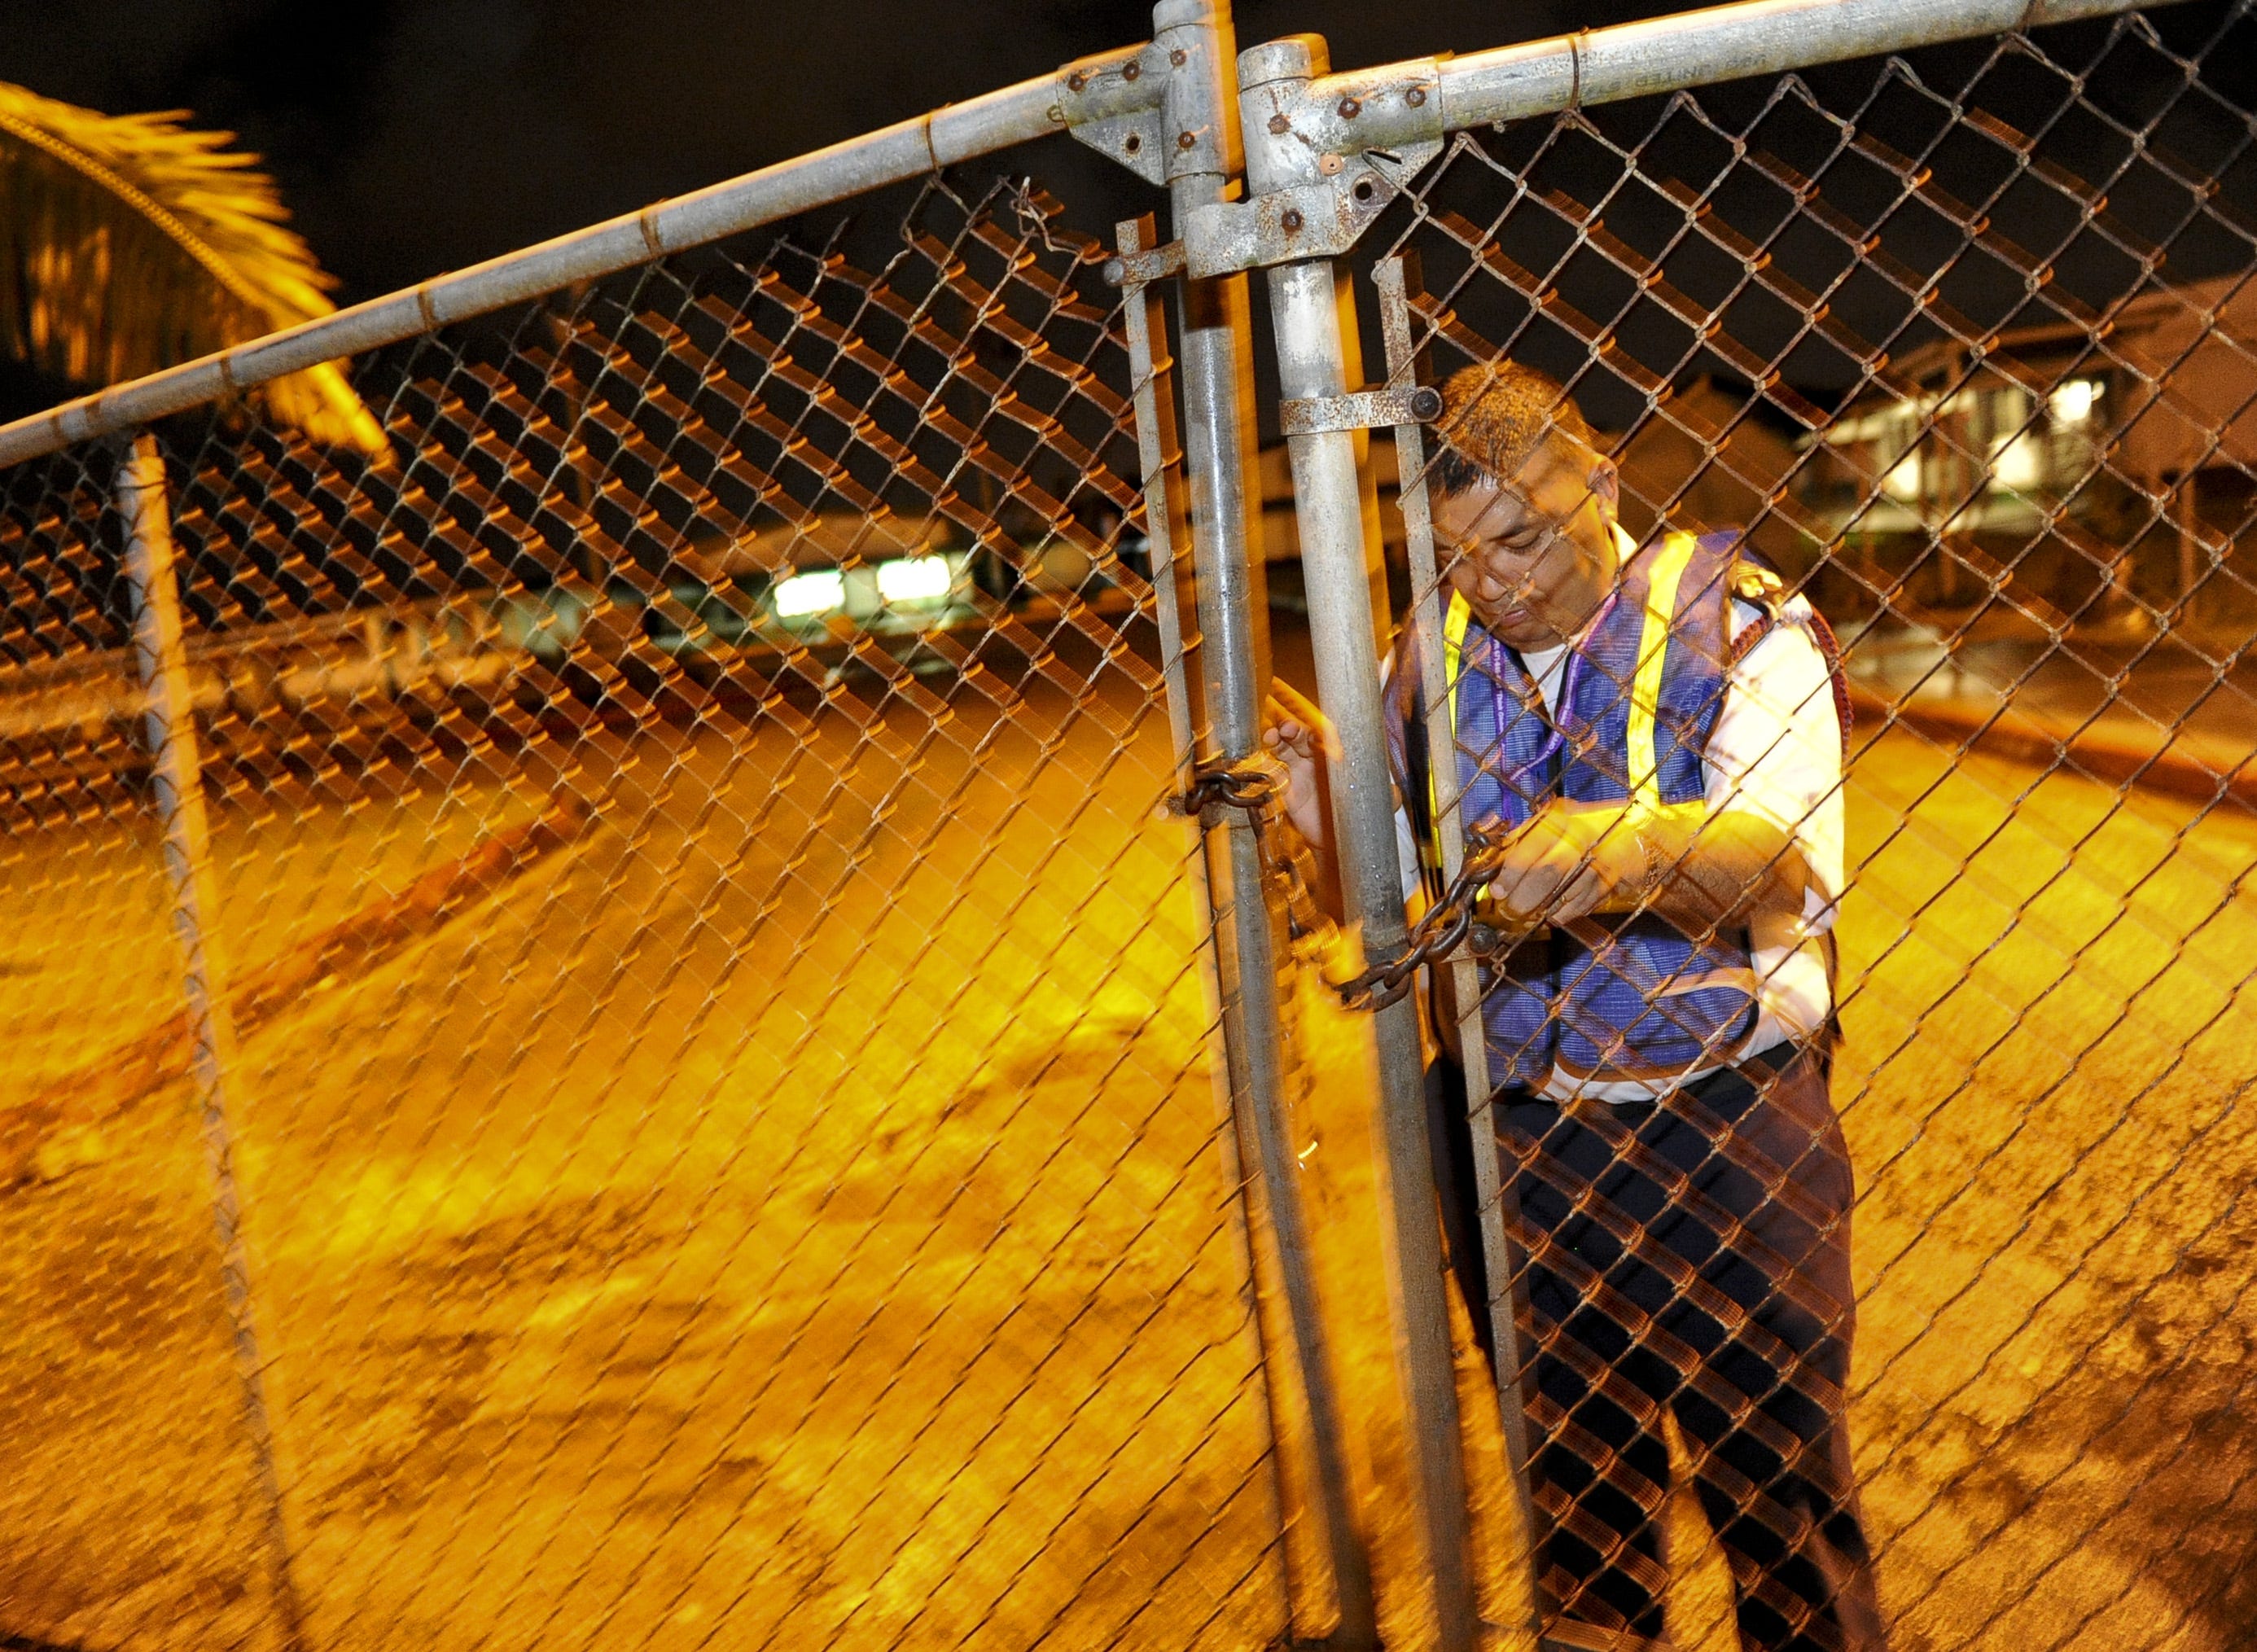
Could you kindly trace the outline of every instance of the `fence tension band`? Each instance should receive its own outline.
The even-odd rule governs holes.
[[[1288,437],[1334,432],[1394,427],[1405,425],[1433,423],[1442,413],[1441,392],[1430,385],[1362,391],[1338,396],[1288,399],[1279,403],[1280,434]]]

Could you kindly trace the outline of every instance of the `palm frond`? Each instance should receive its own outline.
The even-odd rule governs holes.
[[[335,283],[293,230],[271,177],[255,169],[256,157],[227,149],[233,135],[187,129],[183,112],[107,116],[0,81],[0,346],[44,371],[81,385],[106,385],[158,370],[334,310],[326,291]],[[251,392],[267,415],[317,441],[383,454],[386,436],[336,364],[279,378]]]

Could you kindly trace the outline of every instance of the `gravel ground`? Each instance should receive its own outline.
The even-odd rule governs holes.
[[[1287,1585],[1263,1391],[1217,1141],[1179,827],[1150,809],[1165,780],[1159,718],[1122,693],[1002,725],[973,710],[698,737],[582,750],[570,773],[426,776],[422,790],[306,814],[238,806],[219,815],[230,950],[269,957],[570,789],[598,802],[599,827],[477,909],[308,999],[246,1041],[232,1092],[297,1568],[315,1647],[1260,1645],[1281,1627]],[[1859,759],[1850,806],[1857,884],[1843,917],[1849,1045],[1836,1085],[1860,1173],[1857,1445],[1900,1647],[2220,1648],[2251,1643],[2257,1437],[2238,1420],[2257,1273],[2246,1001],[2257,934],[2237,890],[2257,855],[2257,827],[1978,757],[1952,769],[1914,736],[1894,734]],[[189,1097],[174,1084],[75,1140],[81,1168],[0,1195],[0,1416],[18,1462],[0,1483],[0,1634],[84,1648],[268,1645],[268,1585]],[[7,1085],[21,1092],[94,1066],[175,990],[158,864],[145,832],[92,829],[6,843]],[[1358,1028],[1305,991],[1310,1175],[1393,1645],[1418,1643],[1369,1179]],[[1509,1531],[1478,1369],[1462,1362],[1489,1613],[1510,1613]],[[1720,1567],[1689,1504],[1674,1511],[1679,1642],[1727,1647]]]
[[[1165,773],[1159,718],[1118,692],[1005,723],[973,710],[754,738],[646,738],[554,780],[595,795],[601,825],[486,904],[247,1041],[233,1098],[301,1587],[317,1647],[1262,1644],[1283,1622],[1282,1553],[1262,1375],[1216,1137],[1179,824],[1155,814]],[[74,1646],[261,1644],[266,1585],[185,1084],[106,1121],[100,1162],[0,1198],[10,1343],[0,1410],[29,1463],[0,1490],[0,1629]],[[548,787],[522,773],[343,814],[227,817],[220,846],[237,956],[258,958],[546,802]],[[160,890],[126,870],[150,845],[118,833],[26,861],[10,884],[17,933],[53,936],[13,956],[47,1030],[33,1077],[99,1058],[105,1034],[69,1029],[166,991]],[[133,909],[88,957],[63,938],[124,890]]]

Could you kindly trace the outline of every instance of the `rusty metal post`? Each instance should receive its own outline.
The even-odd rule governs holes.
[[[1376,1647],[1376,1617],[1368,1562],[1353,1513],[1340,1400],[1316,1288],[1299,1175],[1283,1109],[1274,972],[1249,985],[1242,931],[1252,922],[1269,927],[1259,881],[1244,901],[1235,898],[1232,858],[1215,808],[1190,822],[1194,892],[1208,917],[1203,951],[1213,1028],[1212,1054],[1221,1105],[1231,1128],[1224,1145],[1234,1182],[1246,1194],[1235,1209],[1251,1280],[1270,1265],[1277,1276],[1263,1282],[1273,1301],[1253,1303],[1274,1395],[1282,1375],[1298,1382],[1309,1420],[1309,1479],[1319,1546],[1327,1554],[1338,1620],[1325,1644],[1343,1648]],[[1185,661],[1201,645],[1183,628],[1178,585],[1186,582],[1184,548],[1191,540],[1176,479],[1179,469],[1161,305],[1148,286],[1124,282],[1124,308],[1170,727],[1178,785],[1188,789],[1199,768]],[[1150,218],[1117,225],[1120,250],[1130,255],[1152,245]],[[1252,1236],[1256,1208],[1266,1211],[1276,1255],[1267,1265]],[[1284,1310],[1284,1332],[1262,1316],[1264,1307]],[[1267,1004],[1271,1020],[1257,1030],[1249,1021]],[[1273,1401],[1273,1437],[1284,1445]]]
[[[165,468],[153,436],[138,434],[115,480],[115,504],[124,526],[137,667],[145,697],[146,739],[153,764],[152,800],[163,828],[173,928],[183,956],[186,998],[193,1036],[192,1070],[212,1191],[214,1219],[244,1416],[260,1495],[279,1644],[285,1652],[301,1652],[307,1646],[302,1607],[295,1585],[254,1311],[225,1090],[235,1048],[224,964],[215,929],[217,907],[170,526]]]
[[[1459,1014],[1458,1034],[1472,1137],[1473,1163],[1489,1301],[1471,1306],[1489,1315],[1506,1464],[1520,1530],[1515,1569],[1525,1591],[1520,1628],[1532,1646],[1540,1634],[1544,1604],[1538,1559],[1539,1514],[1532,1498],[1521,1310],[1525,1292],[1525,1258],[1511,1236],[1514,1190],[1501,1165],[1477,969],[1470,945],[1463,941],[1447,960]],[[1442,580],[1434,547],[1424,431],[1415,423],[1395,427],[1399,493],[1421,666],[1442,873],[1446,885],[1457,879],[1464,858],[1462,794],[1444,672]],[[1383,259],[1374,272],[1392,392],[1415,386],[1417,361],[1409,298],[1417,279],[1410,254]]]

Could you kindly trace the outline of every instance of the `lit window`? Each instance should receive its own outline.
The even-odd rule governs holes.
[[[836,569],[799,574],[779,582],[773,589],[774,611],[782,618],[804,618],[838,609],[843,604],[845,593],[843,575]]]
[[[2037,488],[2045,479],[2045,455],[2043,444],[2028,434],[2022,434],[2011,439],[1993,459],[1993,479],[1997,485],[2012,490],[2023,491]]]
[[[876,569],[878,589],[882,598],[891,604],[945,599],[951,593],[953,574],[948,559],[939,554],[882,561]]]
[[[1921,469],[1917,453],[1906,456],[1887,472],[1882,483],[1883,491],[1888,497],[1907,503],[1918,501],[1921,493]]]
[[[2066,427],[2082,424],[2091,416],[2101,395],[2102,385],[2098,379],[2072,379],[2064,382],[2052,391],[2048,399],[2049,412],[2055,425]]]

